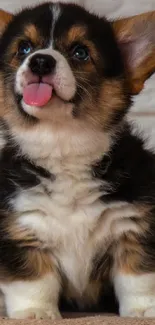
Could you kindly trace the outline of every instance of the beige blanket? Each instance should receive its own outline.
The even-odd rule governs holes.
[[[32,320],[26,321],[28,320],[22,320],[20,321],[14,320],[0,319],[0,325],[52,325],[101,325],[155,325],[155,319],[138,319],[124,318],[114,317],[116,316],[111,317],[105,316],[106,317],[101,316],[98,316],[94,317],[89,317],[70,319],[64,319],[60,321],[40,320]]]

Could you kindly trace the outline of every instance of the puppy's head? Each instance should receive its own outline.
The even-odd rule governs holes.
[[[80,7],[71,4],[47,3],[30,9],[25,10],[13,17],[3,12],[0,16],[2,34],[0,44],[0,52],[1,90],[4,101],[0,111],[0,115],[10,123],[25,124],[29,123],[34,124],[47,122],[60,127],[79,125],[86,127],[109,129],[117,122],[121,120],[130,104],[130,94],[132,75],[133,71],[137,71],[137,67],[142,60],[143,52],[146,56],[146,46],[140,46],[140,54],[132,41],[125,43],[121,33],[125,25],[119,22],[112,24],[89,13]]]

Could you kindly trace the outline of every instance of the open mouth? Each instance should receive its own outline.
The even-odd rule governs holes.
[[[30,106],[42,107],[48,104],[48,103],[54,95],[55,94],[53,86],[47,83],[39,82],[37,83],[33,83],[29,84],[24,88],[23,95],[23,99],[26,104]]]

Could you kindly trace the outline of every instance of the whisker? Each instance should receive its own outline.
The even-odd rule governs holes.
[[[90,92],[84,87],[79,84],[78,83],[78,87],[85,92],[85,93],[90,100],[92,99]],[[82,95],[79,94],[81,99],[82,99]]]

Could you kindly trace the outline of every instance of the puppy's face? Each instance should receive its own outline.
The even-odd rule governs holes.
[[[155,61],[152,57],[152,51],[154,51],[154,40],[152,30],[154,23],[154,14],[148,14],[117,22],[111,23],[90,14],[80,7],[75,5],[46,3],[37,7],[25,10],[13,17],[0,12],[0,20],[3,31],[0,43],[1,96],[4,100],[0,110],[0,115],[10,123],[22,125],[33,125],[47,122],[61,128],[79,126],[83,128],[91,128],[105,130],[109,130],[121,120],[130,105],[130,94],[132,88],[137,93],[142,89],[145,78],[154,71]]]
[[[114,123],[117,118],[123,114],[125,109],[128,105],[128,97],[126,93],[124,71],[122,59],[118,45],[116,41],[112,27],[106,20],[98,18],[88,13],[83,9],[77,6],[69,4],[69,5],[48,3],[37,7],[23,11],[19,15],[15,16],[6,29],[2,37],[0,46],[1,58],[2,87],[4,91],[5,110],[0,112],[6,116],[10,115],[15,117],[21,124],[21,119],[26,123],[33,122],[41,123],[46,121],[59,124],[62,128],[65,124],[75,121],[80,124],[85,122],[95,127],[107,128]]]

